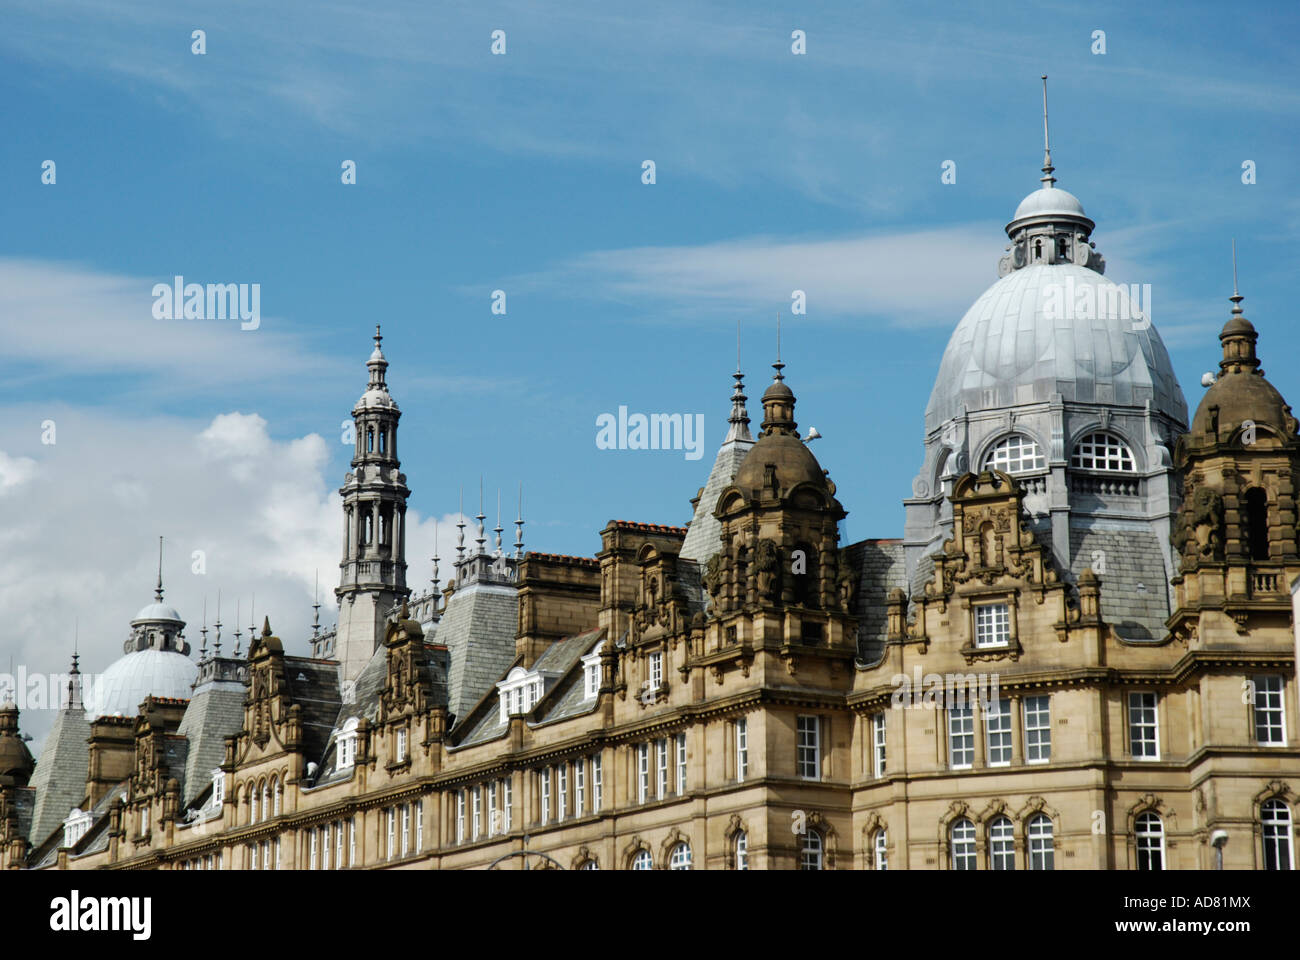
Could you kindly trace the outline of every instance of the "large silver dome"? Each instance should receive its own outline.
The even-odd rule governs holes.
[[[1154,409],[1185,425],[1188,411],[1167,352],[1155,328],[1137,312],[1150,307],[1129,300],[1128,291],[1093,270],[1073,263],[1032,264],[1006,275],[981,295],[956,327],[945,350],[926,412],[927,427],[931,429],[962,413],[1048,400],[1051,394],[1061,394],[1062,400],[1140,406],[1151,399]],[[1097,308],[1083,311],[1074,305],[1091,302]]]
[[[189,699],[198,673],[197,665],[185,655],[170,651],[146,649],[127,654],[111,664],[103,674],[87,680],[85,696],[86,713],[92,718],[108,715],[135,716],[140,702],[150,695],[178,699]]]

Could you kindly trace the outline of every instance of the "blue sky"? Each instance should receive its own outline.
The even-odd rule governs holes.
[[[1287,398],[1300,397],[1290,296],[1300,238],[1295,117],[1300,114],[1297,12],[1277,5],[1245,15],[1219,4],[993,4],[411,3],[94,3],[9,2],[0,31],[5,229],[0,236],[0,407],[0,507],[11,546],[0,605],[15,635],[2,640],[29,669],[57,669],[75,632],[102,669],[151,590],[156,535],[170,537],[169,595],[196,628],[205,597],[252,597],[300,652],[317,568],[327,594],[337,581],[337,489],[349,459],[338,428],[362,389],[373,324],[382,323],[393,391],[403,410],[401,454],[419,519],[441,518],[444,558],[462,484],[473,508],[479,479],[509,500],[522,480],[530,548],[591,555],[609,518],[684,524],[724,429],[738,318],[754,418],[773,355],[775,313],[786,314],[783,351],[801,425],[823,433],[814,450],[839,487],[849,540],[902,535],[901,501],[920,462],[924,408],[949,331],[995,276],[1012,210],[1037,184],[1042,151],[1039,74],[1048,73],[1056,174],[1098,224],[1094,238],[1117,282],[1153,284],[1152,310],[1192,410],[1219,355],[1215,334],[1228,315],[1230,237],[1237,237],[1246,314],[1259,326],[1265,370]],[[197,282],[261,283],[262,324],[152,319],[150,288],[178,274]],[[706,454],[597,450],[595,418],[623,404],[633,411],[704,413]],[[431,529],[416,528],[410,581],[426,581]],[[52,607],[75,622],[39,639]],[[789,317],[792,289],[807,291],[808,315]],[[204,576],[190,575],[192,549],[208,551]],[[39,442],[46,418],[60,426],[56,446]],[[191,54],[191,30],[206,30],[206,55]],[[807,55],[791,54],[792,30],[806,31]],[[342,161],[356,161],[357,184],[340,184]],[[494,289],[507,292],[506,316],[490,313]],[[42,161],[57,162],[57,184],[41,184]],[[506,55],[489,52],[494,29],[506,31]],[[957,183],[939,182],[944,160],[957,163]],[[1242,161],[1256,162],[1257,184],[1241,183]],[[1091,53],[1093,30],[1105,30],[1106,54]],[[655,160],[657,183],[640,182],[645,159]]]

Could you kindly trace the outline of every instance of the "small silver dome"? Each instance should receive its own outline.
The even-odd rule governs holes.
[[[1037,190],[1025,197],[1016,209],[1013,220],[1019,220],[1024,218],[1054,215],[1061,215],[1073,217],[1086,217],[1080,201],[1072,194],[1065,190],[1049,186]]]
[[[172,621],[183,623],[181,616],[173,607],[160,602],[154,602],[143,607],[137,614],[132,622],[141,621]]]

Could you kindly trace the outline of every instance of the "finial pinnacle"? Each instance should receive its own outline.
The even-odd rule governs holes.
[[[781,316],[778,311],[776,318],[777,319],[776,338],[776,362],[772,365],[776,372],[774,378],[778,382],[784,379],[782,371],[785,365],[781,360]]]
[[[157,584],[155,594],[156,602],[161,603],[164,595],[162,577],[163,543],[164,539],[161,535],[159,538],[159,559]]]
[[[1235,237],[1232,241],[1233,290],[1233,295],[1229,299],[1234,305],[1232,311],[1233,315],[1241,315],[1243,311],[1240,304],[1244,297],[1239,294],[1238,286],[1237,263],[1235,244]]]
[[[1052,187],[1057,179],[1052,175],[1054,170],[1051,159],[1048,120],[1047,85],[1047,75],[1041,75],[1043,87],[1043,115],[1044,137],[1044,164],[1042,168],[1043,176],[1039,179],[1048,188]]]
[[[374,337],[375,344],[377,349],[379,348],[382,341],[381,329],[380,324],[376,323],[376,331]]]

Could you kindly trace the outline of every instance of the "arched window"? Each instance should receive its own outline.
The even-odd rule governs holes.
[[[955,870],[976,870],[976,856],[975,827],[969,819],[961,818],[954,822],[950,829],[951,867]]]
[[[258,822],[258,810],[260,790],[256,784],[250,783],[248,789],[250,807],[249,824]]]
[[[690,870],[692,861],[691,850],[689,844],[685,842],[679,842],[672,849],[670,853],[669,864],[669,870]]]
[[[1100,432],[1083,436],[1075,445],[1072,451],[1070,465],[1074,468],[1095,471],[1136,472],[1136,465],[1131,450],[1125,442],[1113,434]]]
[[[747,847],[747,834],[745,830],[741,830],[736,833],[733,842],[735,861],[735,870],[749,870]]]
[[[1015,866],[1014,849],[1014,828],[1010,819],[1004,816],[999,816],[990,823],[988,835],[989,841],[989,868],[995,870],[1014,870]]]
[[[1162,820],[1155,812],[1147,811],[1137,817],[1135,823],[1135,836],[1138,870],[1164,870],[1164,834]]]
[[[653,867],[652,855],[646,850],[639,850],[633,858],[632,867],[633,870],[651,870]]]
[[[379,454],[386,454],[387,440],[387,430],[380,430],[378,437],[379,439]]]
[[[804,834],[804,838],[801,850],[801,870],[823,870],[823,841],[821,836],[816,830],[808,829]]]
[[[1291,817],[1288,807],[1281,799],[1273,798],[1263,803],[1261,807],[1261,820],[1264,862],[1264,868],[1268,870],[1294,870]]]
[[[1042,240],[1040,238],[1035,240],[1034,245],[1034,260],[1042,260]]]
[[[273,816],[280,816],[282,808],[283,786],[277,777],[273,776],[272,781],[273,803],[274,801]]]
[[[1053,827],[1052,820],[1042,813],[1036,815],[1028,822],[1029,869],[1046,870],[1054,870],[1054,850]]]
[[[262,820],[268,819],[271,814],[271,786],[265,780],[261,782],[262,800]]]
[[[1246,494],[1247,528],[1250,559],[1255,560],[1267,560],[1269,556],[1268,529],[1268,511],[1267,494],[1261,487],[1251,487]]]
[[[375,439],[373,427],[368,427],[366,432],[367,440],[367,452],[374,452],[374,447]]]
[[[581,864],[578,868],[580,870],[599,870],[599,863],[594,859],[588,859]]]
[[[874,867],[877,870],[883,871],[888,869],[887,843],[887,831],[882,827],[875,832],[873,841]]]
[[[1011,474],[1015,474],[1045,469],[1046,463],[1039,447],[1035,441],[1022,434],[1012,434],[1002,439],[989,450],[984,459],[984,469],[995,469]]]

